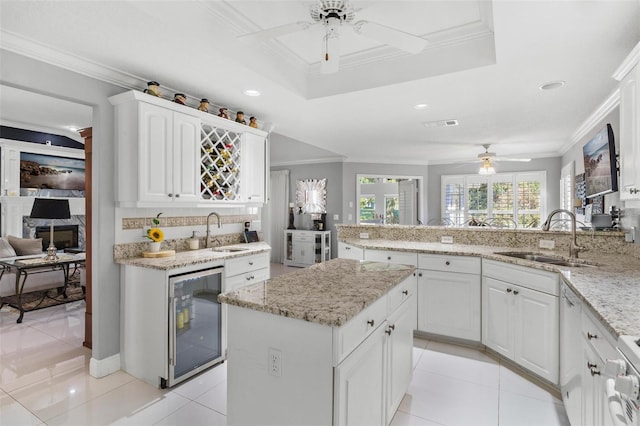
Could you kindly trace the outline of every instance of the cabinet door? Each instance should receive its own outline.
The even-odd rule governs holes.
[[[172,143],[173,137],[173,112],[164,108],[141,102],[137,105],[139,109],[139,169],[138,173],[139,181],[139,191],[138,200],[148,202],[160,202],[165,203],[171,201],[169,194],[173,192],[173,158],[174,152]]]
[[[173,172],[172,197],[174,201],[184,203],[188,202],[192,203],[199,199],[199,158],[200,154],[199,150],[200,120],[194,117],[173,112]]]
[[[334,386],[334,425],[338,426],[355,425],[372,426],[385,424],[385,400],[384,400],[386,335],[387,324],[386,320],[335,369]]]
[[[516,301],[516,312],[513,323],[515,327],[515,362],[533,372],[555,384],[558,384],[559,372],[559,306],[558,297],[517,286],[513,286],[512,296]]]
[[[413,329],[415,324],[416,308],[416,297],[413,297],[401,305],[396,312],[389,317],[388,322],[387,331],[388,337],[387,342],[388,348],[387,352],[388,356],[387,396],[386,417],[386,424],[390,424],[393,417],[412,379],[413,365]]]
[[[512,312],[514,308],[515,300],[512,294],[514,286],[488,277],[483,277],[482,286],[482,343],[504,356],[513,359],[514,353],[514,348],[512,318]]]
[[[294,263],[311,265],[315,263],[315,243],[312,241],[296,241],[294,236],[293,247],[293,261]]]
[[[246,132],[243,136],[242,160],[243,160],[241,180],[241,191],[243,195],[243,200],[252,203],[264,204],[265,200],[266,170],[266,141],[265,137]]]
[[[637,164],[640,164],[640,65],[636,65],[621,82],[620,93],[620,183],[620,200],[640,200],[640,169]]]
[[[418,270],[418,329],[421,331],[480,342],[481,330],[481,280],[479,275],[425,270]]]

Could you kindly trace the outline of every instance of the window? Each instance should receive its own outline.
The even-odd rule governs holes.
[[[376,214],[375,207],[376,205],[375,200],[375,196],[369,195],[360,195],[360,223],[374,223],[376,219]]]
[[[527,172],[511,174],[499,174],[488,176],[472,175],[442,176],[442,217],[449,220],[457,226],[463,226],[471,221],[478,222],[487,222],[499,227],[540,227],[546,202],[545,198],[546,172]]]
[[[399,224],[399,198],[397,194],[391,195],[385,195],[385,219],[384,224]]]

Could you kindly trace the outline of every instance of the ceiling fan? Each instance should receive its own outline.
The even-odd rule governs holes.
[[[348,25],[352,27],[355,33],[410,53],[417,54],[425,48],[428,42],[424,39],[415,35],[393,28],[369,21],[361,20],[354,23],[356,11],[347,0],[317,0],[310,8],[310,16],[313,22],[300,21],[271,28],[243,35],[237,38],[248,40],[257,40],[267,38],[275,38],[298,31],[302,31],[319,24],[323,26],[325,31],[323,38],[323,53],[320,66],[321,73],[326,74],[337,72],[339,67],[339,28],[344,25]]]
[[[497,154],[493,152],[489,152],[490,143],[481,145],[485,148],[485,152],[477,155],[477,160],[471,161],[472,163],[481,162],[482,164],[480,168],[478,173],[482,175],[491,175],[496,173],[495,169],[492,162],[528,162],[532,160],[529,158],[523,158],[501,157],[497,156]]]

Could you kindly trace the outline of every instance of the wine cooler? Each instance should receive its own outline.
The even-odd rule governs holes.
[[[169,376],[168,380],[162,379],[161,387],[172,386],[223,360],[224,356],[224,346],[226,342],[224,319],[222,312],[222,307],[217,298],[222,291],[223,267],[209,269],[169,277]]]

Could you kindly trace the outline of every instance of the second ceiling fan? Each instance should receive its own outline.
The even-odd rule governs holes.
[[[364,20],[354,22],[356,11],[347,0],[319,0],[310,7],[310,16],[313,22],[305,21],[299,21],[259,31],[241,36],[238,38],[257,40],[267,38],[274,38],[299,31],[303,31],[315,25],[323,25],[325,32],[323,39],[323,49],[320,67],[321,73],[326,74],[337,72],[339,68],[339,59],[340,55],[339,40],[340,34],[338,30],[344,25],[350,25],[355,33],[412,54],[416,54],[422,51],[428,43],[425,39],[409,33],[377,23]]]

